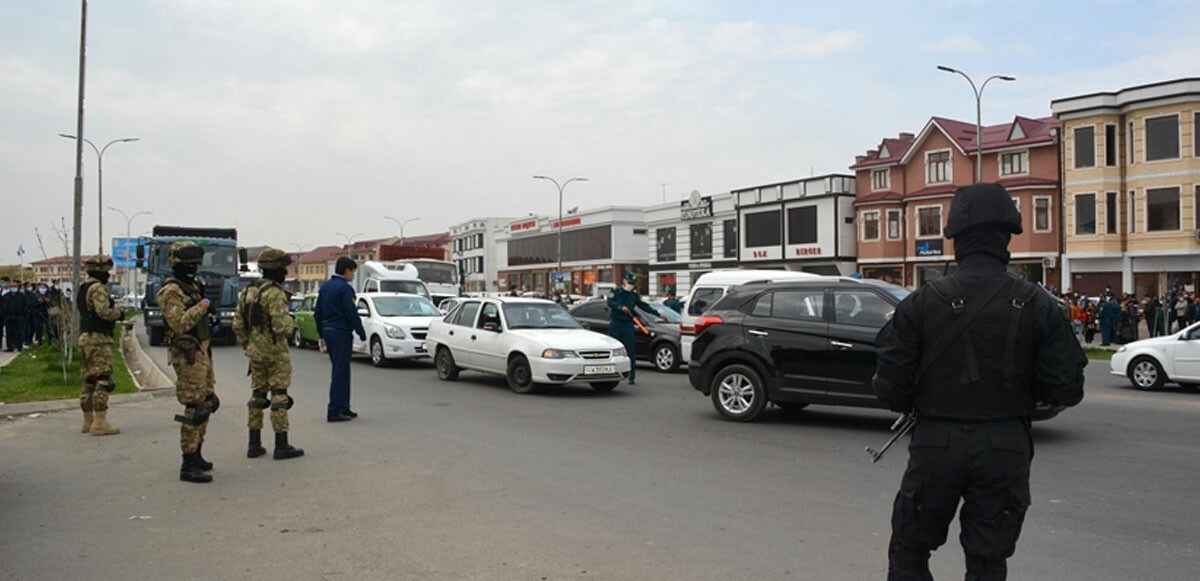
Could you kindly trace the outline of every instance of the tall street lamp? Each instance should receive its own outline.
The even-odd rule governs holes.
[[[559,196],[559,218],[557,230],[558,264],[558,275],[561,281],[563,274],[562,240],[563,220],[563,191],[568,184],[574,181],[589,181],[584,177],[573,177],[566,180],[561,185],[554,179],[548,176],[542,175],[533,175],[533,179],[542,179],[550,181],[557,187]]]
[[[352,251],[351,247],[354,239],[364,234],[360,232],[349,236],[343,233],[339,232],[335,232],[336,235],[343,237],[346,241],[346,249],[348,253]]]
[[[104,152],[112,145],[116,143],[125,143],[139,141],[141,138],[133,137],[113,139],[101,148],[99,148],[87,138],[82,139],[96,152],[98,159],[98,208],[103,208],[102,185],[103,185],[102,170],[102,161]],[[102,221],[102,212],[98,210],[98,252],[103,254],[104,250]],[[76,139],[75,135],[60,133],[59,136],[70,139]]]
[[[938,65],[936,69],[946,72],[960,75],[968,81],[974,93],[976,104],[976,128],[977,132],[976,137],[976,183],[982,182],[982,144],[981,109],[981,98],[983,91],[988,83],[994,79],[1005,81],[1016,81],[1015,77],[1004,75],[993,75],[989,77],[977,88],[972,79],[962,71],[949,67]]]
[[[395,223],[399,226],[400,232],[400,245],[403,246],[405,239],[404,232],[404,228],[406,224],[420,219],[420,217],[416,217],[401,221],[393,217],[387,216],[383,216],[384,219],[389,220]]]
[[[131,236],[131,223],[133,219],[141,215],[152,215],[154,212],[146,211],[140,211],[133,214],[132,216],[121,210],[115,207],[109,206],[108,209],[116,211],[126,218],[127,223],[126,234],[127,243],[128,245],[128,240]],[[135,257],[135,264],[133,270],[133,274],[131,288],[136,297],[137,292],[138,278],[138,265]]]

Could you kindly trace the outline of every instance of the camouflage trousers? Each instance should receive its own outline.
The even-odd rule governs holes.
[[[252,393],[248,405],[248,428],[252,430],[262,430],[264,423],[264,409],[269,394],[270,416],[272,427],[275,433],[285,433],[289,431],[289,417],[288,408],[291,401],[286,389],[290,386],[292,369],[289,357],[261,360],[251,360],[249,366]]]
[[[208,396],[214,393],[215,379],[211,360],[207,351],[207,345],[193,352],[190,359],[188,355],[172,349],[170,355],[171,364],[177,375],[176,390],[177,400],[184,405],[195,404],[205,401]],[[195,414],[194,408],[186,408],[182,415],[190,421],[181,423],[180,434],[180,446],[183,453],[194,453],[203,442],[209,421],[207,420],[197,426],[190,423]]]
[[[109,390],[103,387],[103,384],[111,384],[113,371],[112,338],[101,333],[84,333],[79,337],[80,361],[80,372],[83,382],[80,403],[83,412],[104,411],[108,409]]]

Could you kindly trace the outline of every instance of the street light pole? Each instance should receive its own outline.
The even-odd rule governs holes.
[[[559,196],[559,218],[557,228],[557,242],[558,272],[560,279],[563,275],[562,241],[563,219],[563,191],[568,184],[574,181],[588,181],[587,177],[573,177],[566,180],[561,185],[553,178],[543,175],[534,175],[533,179],[542,179],[550,181],[557,187]]]
[[[349,236],[340,232],[335,232],[335,234],[341,236],[346,239],[346,243],[347,251],[351,251],[349,247],[353,244],[353,239],[364,234],[360,232]]]
[[[87,143],[96,153],[98,157],[98,208],[104,208],[103,204],[102,189],[103,185],[102,166],[103,154],[110,146],[116,143],[125,143],[139,141],[141,138],[133,137],[113,139],[102,147],[104,148],[99,148],[92,142],[86,138],[83,138],[83,142]],[[98,253],[104,253],[102,211],[98,211]],[[75,135],[60,133],[59,136],[70,139],[76,139]]]
[[[960,75],[966,79],[972,88],[976,102],[976,145],[977,149],[976,154],[976,178],[975,183],[982,182],[982,137],[981,114],[981,98],[983,91],[991,80],[996,79],[1006,81],[1016,81],[1015,77],[1007,75],[994,75],[990,76],[977,88],[972,79],[962,71],[949,67],[938,65],[936,69],[946,72]]]
[[[401,221],[393,217],[387,216],[382,217],[395,223],[399,226],[400,234],[400,245],[403,246],[405,241],[404,228],[406,224],[415,221],[420,220],[420,217],[416,217]]]
[[[152,215],[154,212],[146,211],[140,211],[135,213],[131,216],[127,214],[123,211],[115,207],[109,206],[108,209],[116,211],[126,218],[127,223],[126,236],[127,241],[131,236],[131,223],[133,219],[141,215]],[[137,291],[138,265],[135,257],[135,264],[133,270],[132,282],[131,289],[136,295]]]

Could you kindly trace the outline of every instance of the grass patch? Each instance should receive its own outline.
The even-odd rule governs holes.
[[[1113,354],[1117,351],[1108,349],[1089,347],[1084,346],[1083,349],[1088,359],[1092,360],[1111,361]]]
[[[56,343],[27,348],[9,364],[0,369],[0,402],[15,403],[79,398],[82,386],[82,380],[79,374],[79,351],[76,347],[73,361],[67,366],[67,376],[64,381],[61,363],[61,350]],[[114,358],[113,378],[117,385],[114,394],[138,392],[137,387],[133,383],[120,350],[120,338],[123,331],[123,325],[118,324],[114,332],[113,354]]]

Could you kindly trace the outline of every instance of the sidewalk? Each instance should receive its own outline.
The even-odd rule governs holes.
[[[15,351],[13,352],[4,351],[0,351],[0,367],[4,367],[17,357],[20,353]]]

